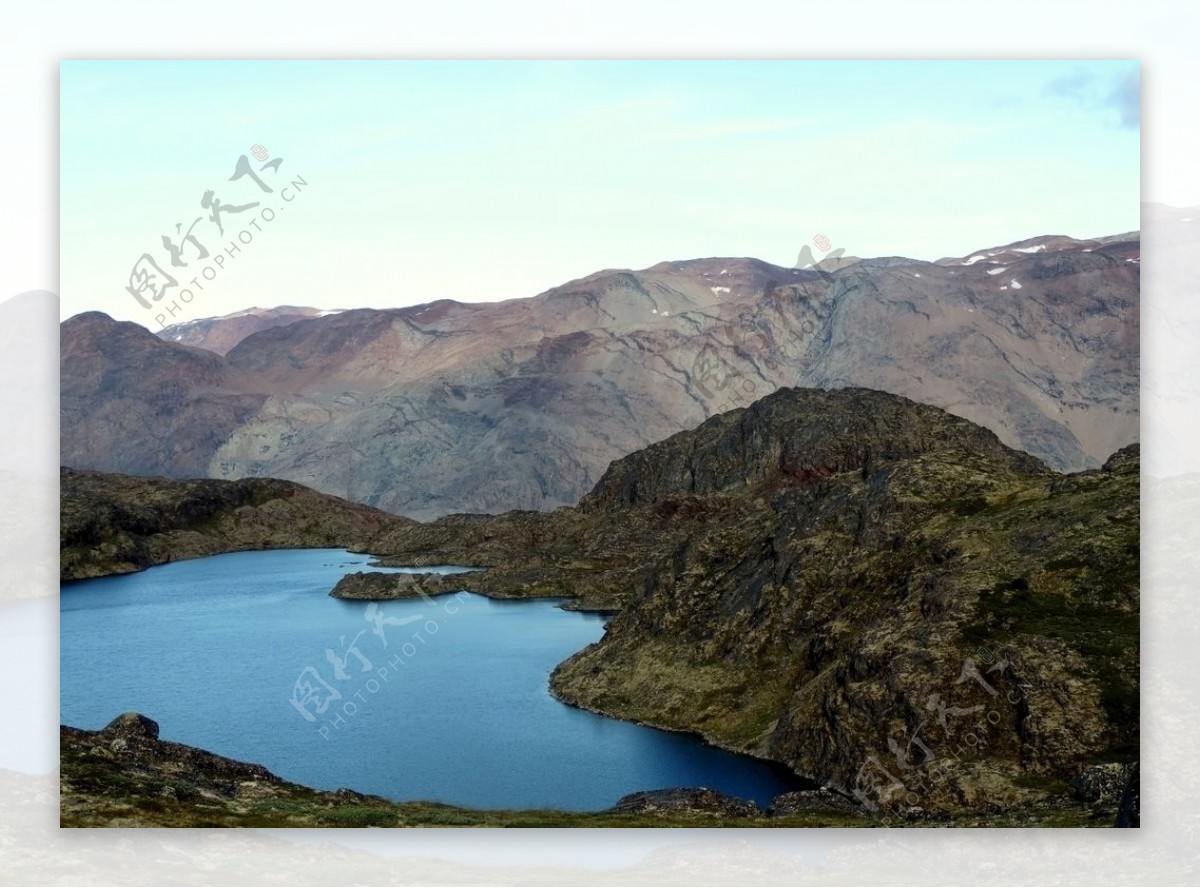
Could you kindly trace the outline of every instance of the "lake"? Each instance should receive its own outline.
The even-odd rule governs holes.
[[[781,768],[706,746],[694,738],[591,714],[559,703],[548,693],[549,674],[560,661],[603,636],[603,617],[564,611],[552,601],[500,602],[469,593],[375,604],[332,599],[327,593],[342,575],[369,568],[370,557],[339,550],[276,550],[228,554],[159,566],[140,573],[64,584],[60,603],[61,721],[78,728],[99,729],[121,712],[136,710],[160,723],[161,737],[264,766],[286,779],[321,789],[348,788],[397,800],[431,800],[479,808],[551,808],[580,811],[603,810],[631,791],[702,785],[767,805],[773,796],[800,786]],[[457,568],[420,568],[419,572],[455,573]]]

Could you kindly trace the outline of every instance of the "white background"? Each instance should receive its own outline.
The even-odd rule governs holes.
[[[15,884],[347,884],[352,883],[683,884],[1194,884],[1200,879],[1196,676],[1200,675],[1197,534],[1200,523],[1200,467],[1193,441],[1200,410],[1195,353],[1200,322],[1195,265],[1200,238],[1178,215],[1160,220],[1144,219],[1143,439],[1147,452],[1144,492],[1143,647],[1143,829],[1136,831],[508,831],[58,831],[57,826],[57,545],[57,307],[49,295],[19,316],[20,329],[0,330],[0,473],[0,514],[23,531],[0,539],[0,668],[6,695],[0,737],[0,881]],[[957,3],[578,2],[401,4],[208,2],[200,5],[126,2],[6,4],[0,15],[0,112],[4,123],[0,143],[0,302],[33,291],[57,292],[57,63],[61,58],[518,57],[958,57],[1137,58],[1143,61],[1144,198],[1181,206],[1200,205],[1200,181],[1192,167],[1200,153],[1196,6],[1182,2],[961,4]],[[155,138],[152,121],[129,139]]]

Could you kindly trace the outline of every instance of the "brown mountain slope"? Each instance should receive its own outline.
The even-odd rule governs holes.
[[[936,264],[894,258],[855,260],[832,272],[796,271],[745,258],[662,263],[644,271],[602,271],[529,299],[467,305],[446,300],[397,310],[353,310],[266,329],[242,339],[224,358],[130,332],[94,313],[63,323],[62,461],[65,465],[145,474],[279,477],[421,519],[459,511],[495,512],[513,508],[543,509],[574,502],[592,486],[612,460],[784,386],[877,388],[938,405],[992,429],[1005,441],[1065,470],[1093,466],[1137,436],[1139,270],[1136,241],[1082,241],[1053,236]]]

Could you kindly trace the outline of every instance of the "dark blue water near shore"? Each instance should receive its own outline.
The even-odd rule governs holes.
[[[707,747],[695,739],[606,718],[562,705],[548,694],[548,676],[556,664],[603,635],[603,618],[564,611],[547,601],[499,602],[468,594],[372,604],[335,600],[326,594],[343,574],[367,568],[369,557],[336,550],[294,550],[229,554],[157,567],[141,573],[64,585],[61,602],[61,716],[64,724],[96,730],[122,711],[137,710],[160,722],[162,737],[264,765],[286,779],[323,789],[345,787],[398,800],[424,799],[482,808],[604,809],[630,791],[681,786],[705,786],[764,803],[795,786],[778,768]]]

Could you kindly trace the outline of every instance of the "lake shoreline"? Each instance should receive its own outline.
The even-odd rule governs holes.
[[[63,723],[98,728],[118,710],[129,709],[155,713],[176,735],[199,748],[217,750],[237,760],[263,762],[292,781],[309,786],[347,786],[395,800],[444,799],[449,805],[487,810],[526,809],[530,800],[545,798],[552,808],[554,795],[530,785],[508,796],[513,777],[500,773],[486,784],[482,797],[496,800],[482,805],[464,801],[460,776],[445,785],[446,793],[435,792],[442,784],[431,778],[416,786],[406,777],[394,783],[392,766],[365,782],[360,777],[375,774],[374,765],[359,765],[380,738],[361,721],[353,725],[354,741],[330,726],[335,715],[354,715],[335,706],[371,706],[370,719],[412,730],[409,714],[430,681],[440,681],[457,696],[470,701],[480,675],[469,656],[458,670],[467,669],[474,679],[446,677],[438,664],[452,662],[480,631],[500,639],[501,649],[525,650],[527,638],[537,641],[534,650],[514,662],[519,671],[485,670],[507,706],[532,707],[524,757],[544,755],[546,741],[557,745],[560,775],[556,785],[592,787],[583,793],[566,789],[566,807],[580,813],[598,814],[623,794],[659,787],[708,786],[731,798],[754,800],[764,808],[778,794],[807,787],[781,765],[720,747],[686,731],[660,731],[654,726],[589,712],[597,726],[564,713],[583,712],[553,695],[547,680],[555,667],[600,637],[604,615],[585,611],[570,619],[569,597],[495,598],[476,592],[446,565],[424,567],[430,574],[447,578],[461,594],[422,600],[398,600],[372,613],[371,602],[342,601],[352,607],[331,609],[327,590],[335,578],[352,575],[368,557],[342,548],[290,549],[230,553],[159,566],[164,569],[96,579],[108,588],[91,588],[79,583],[64,584],[61,607],[63,634]],[[264,705],[278,709],[283,690],[278,677],[267,682],[265,698],[247,708],[247,719],[229,722],[229,714],[196,722],[187,705],[168,698],[190,698],[189,688],[126,669],[112,651],[114,637],[127,653],[149,642],[150,648],[135,655],[144,662],[166,662],[159,623],[166,629],[178,625],[180,607],[187,608],[183,624],[203,627],[219,648],[247,648],[234,637],[221,641],[230,607],[253,647],[258,647],[256,627],[276,622],[280,607],[299,614],[290,602],[302,603],[303,616],[308,635],[280,649],[280,656],[301,666],[305,649],[326,680],[341,688],[341,700],[306,728],[289,706],[282,720],[258,717]],[[319,652],[342,632],[343,644],[355,639],[373,668],[361,681],[383,669],[406,673],[373,699],[363,683],[343,685],[333,679]],[[405,643],[405,636],[387,624],[410,622],[405,614],[423,613],[431,641]],[[440,710],[460,708],[468,722],[491,719],[487,692],[475,703],[431,702]],[[429,729],[483,751],[493,744],[488,731],[473,730],[474,736],[446,732],[437,716]],[[386,655],[368,628],[381,614],[391,645]],[[522,731],[500,734],[509,743],[522,743]],[[103,691],[114,684],[137,690],[134,694]],[[344,665],[350,677],[360,674],[351,658]],[[413,665],[392,666],[388,658],[413,660]],[[542,608],[528,613],[514,609],[539,603]],[[746,780],[759,781],[743,793],[737,788]],[[477,772],[489,753],[472,766]],[[340,767],[347,755],[351,770]]]
[[[590,813],[549,809],[479,809],[425,801],[398,802],[346,789],[318,790],[283,779],[262,766],[234,760],[194,747],[159,739],[157,723],[137,713],[125,713],[97,732],[62,726],[60,732],[61,828],[117,827],[328,828],[548,827],[707,828],[868,827],[883,825],[875,818],[840,808],[835,800],[814,796],[813,807],[789,806],[764,811],[725,795],[697,789],[631,793],[610,808]],[[1045,825],[1050,826],[1111,826],[1109,812],[1076,803],[1030,806],[1019,823],[1003,813],[982,819],[900,821],[886,825],[912,827]]]

